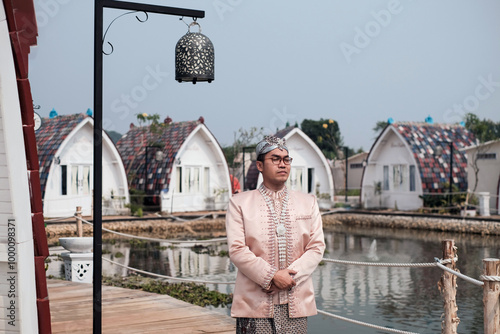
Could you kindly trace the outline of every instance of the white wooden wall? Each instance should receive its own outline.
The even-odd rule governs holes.
[[[0,0],[0,333],[38,333],[34,264],[34,255],[29,187],[20,109],[16,78],[15,69],[3,2]]]

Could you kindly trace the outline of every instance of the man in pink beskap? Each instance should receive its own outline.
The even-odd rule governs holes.
[[[321,216],[315,196],[287,189],[285,184],[289,176],[292,162],[284,139],[273,137],[267,137],[256,146],[258,170],[262,173],[263,181],[258,189],[237,194],[231,198],[226,218],[226,226],[230,258],[238,269],[231,313],[237,320],[236,333],[307,333],[307,317],[317,314],[314,292],[311,275],[322,259],[325,247]]]

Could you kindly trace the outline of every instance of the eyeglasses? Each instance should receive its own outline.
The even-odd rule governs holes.
[[[267,159],[270,159],[274,165],[279,165],[282,160],[285,165],[289,165],[292,163],[293,159],[294,158],[289,157],[285,157],[281,158],[281,157],[274,156],[270,158]]]

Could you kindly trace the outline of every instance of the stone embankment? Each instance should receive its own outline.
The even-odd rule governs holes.
[[[413,229],[446,232],[471,233],[485,235],[500,235],[500,220],[478,217],[465,219],[458,217],[422,215],[417,214],[413,215],[407,214],[387,213],[385,214],[354,212],[345,211],[323,216],[323,221],[324,227],[339,225],[345,225],[355,227],[378,227],[396,229]]]
[[[174,238],[212,238],[225,236],[225,218],[204,219],[187,221],[171,221],[166,219],[150,220],[130,220],[107,222],[102,223],[103,228],[118,232],[155,238],[161,238],[165,239]],[[76,235],[76,222],[67,222],[69,223],[47,224],[46,231],[49,245],[57,244],[59,237],[67,237]],[[84,236],[92,236],[93,226],[83,223],[83,232]],[[117,238],[117,235],[107,232],[103,232],[102,239],[108,239]]]
[[[325,228],[343,225],[353,227],[373,227],[397,229],[413,229],[448,232],[471,233],[485,235],[500,235],[500,220],[474,218],[476,219],[466,218],[468,219],[425,215],[393,214],[383,213],[379,214],[347,211],[323,215],[323,224]],[[167,219],[134,220],[126,219],[122,221],[103,222],[103,228],[118,232],[157,238],[212,238],[225,236],[225,219],[223,215],[216,218],[208,218],[196,220],[174,221]],[[49,244],[56,244],[59,237],[75,236],[77,224],[73,221],[68,223],[48,224],[46,230]],[[93,227],[87,224],[83,224],[84,236],[91,236]],[[117,236],[111,233],[103,232],[103,239],[117,238]]]

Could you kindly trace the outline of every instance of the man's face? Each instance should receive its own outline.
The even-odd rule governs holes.
[[[281,150],[277,148],[265,154],[264,161],[257,161],[257,169],[261,172],[263,177],[264,183],[276,186],[283,185],[288,178],[290,171],[291,166],[284,163],[282,159],[289,157],[287,150]],[[280,161],[276,164],[273,163],[273,159],[278,160]]]

